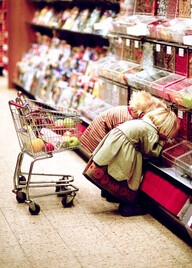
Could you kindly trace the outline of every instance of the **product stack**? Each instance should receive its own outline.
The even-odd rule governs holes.
[[[31,23],[37,26],[43,26],[75,33],[82,33],[104,35],[108,34],[110,44],[108,49],[100,47],[96,43],[94,48],[82,45],[77,46],[61,38],[37,34],[41,40],[34,44],[18,64],[18,75],[17,82],[34,96],[51,104],[61,103],[60,97],[72,107],[81,110],[86,94],[99,98],[95,104],[102,100],[103,106],[107,106],[127,105],[130,95],[127,86],[139,90],[143,89],[158,97],[191,110],[190,84],[191,72],[190,68],[191,56],[190,42],[192,26],[191,14],[187,8],[189,1],[174,1],[168,0],[151,1],[136,0],[134,1],[121,1],[119,13],[107,8],[95,7],[91,9],[77,6],[69,6],[60,10],[53,5],[45,5],[35,11]],[[183,89],[181,81],[189,77],[187,85]],[[175,88],[177,98],[173,98]],[[73,94],[77,95],[74,102]],[[171,95],[169,89],[171,86]]]

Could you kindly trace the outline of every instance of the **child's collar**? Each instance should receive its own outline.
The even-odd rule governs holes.
[[[151,120],[150,118],[146,117],[145,117],[141,119],[153,127],[157,130],[157,128]]]

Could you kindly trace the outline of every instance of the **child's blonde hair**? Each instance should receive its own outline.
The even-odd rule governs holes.
[[[159,107],[163,107],[166,108],[167,106],[164,101],[157,98],[151,95],[150,93],[143,90],[144,91],[139,91],[133,92],[133,93],[129,102],[129,106],[134,115],[135,118],[142,117],[140,116],[150,111]]]
[[[173,111],[168,108],[162,107],[161,107],[154,109],[154,110],[147,113],[143,116],[144,119],[148,117],[157,128],[157,129],[160,136],[161,137],[173,139],[177,134],[179,127],[178,119],[176,115]]]

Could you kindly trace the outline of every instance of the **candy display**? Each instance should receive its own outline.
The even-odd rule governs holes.
[[[158,95],[157,90],[155,87],[152,87],[154,81],[159,81],[161,77],[166,77],[170,75],[170,73],[156,68],[150,68],[142,70],[139,72],[134,73],[136,74],[130,74],[126,75],[127,80],[129,85],[141,90],[145,90],[153,94],[154,95]]]
[[[123,38],[119,37],[120,38],[114,38],[112,42],[111,43],[111,49],[114,55],[120,60],[122,59],[123,55],[124,45]]]
[[[17,64],[18,76],[18,83],[37,98],[50,104],[57,104],[63,91],[65,91],[68,86],[81,87],[90,92],[93,90],[95,81],[96,81],[95,76],[91,74],[91,67],[90,62],[94,62],[106,55],[106,49],[97,47],[93,48],[81,46],[75,47],[70,46],[66,41],[55,38],[51,38],[37,34],[37,43],[32,44],[30,49]],[[75,80],[73,74],[77,75]]]
[[[188,141],[182,141],[168,148],[163,150],[162,153],[162,158],[166,164],[168,164],[170,166],[174,166],[175,164],[176,159],[181,156],[187,154],[185,153],[189,153],[192,149],[192,143]]]
[[[188,50],[186,48],[182,48],[179,47],[175,48],[175,73],[183,75],[185,75],[187,78],[188,74]]]
[[[153,52],[154,47],[152,43],[147,42],[143,44],[142,45],[142,54],[140,66],[144,69],[146,69],[154,67],[154,50]]]
[[[136,14],[148,14],[153,15],[155,14],[156,0],[136,0],[135,11]]]
[[[158,96],[164,99],[169,100],[169,97],[166,91],[166,87],[177,82],[182,80],[186,78],[185,77],[180,75],[169,73],[170,74],[166,76],[153,82],[152,81],[151,87],[154,92],[156,92],[157,96]]]
[[[133,61],[139,64],[141,63],[143,54],[142,42],[137,40],[134,40],[134,44],[132,54],[133,54],[132,59]]]
[[[167,149],[163,150],[162,154],[162,158],[165,164],[166,164],[175,168],[175,171],[180,171],[182,176],[187,176],[190,178],[192,178],[192,143],[188,141],[184,140],[174,145]]]
[[[169,86],[165,89],[167,95],[172,102],[187,108],[190,109],[192,108],[192,80],[190,79],[183,79],[181,81]]]
[[[178,13],[179,17],[186,18],[190,18],[191,12],[191,0],[178,0]]]
[[[87,92],[83,98],[83,100],[81,103],[78,108],[79,112],[88,119],[91,120],[92,120],[97,117],[100,113],[112,107],[111,105],[99,99],[88,93]]]
[[[164,46],[164,66],[163,66],[166,70],[171,72],[175,72],[175,47],[169,46]]]
[[[158,0],[157,3],[157,16],[161,16],[165,17],[167,13],[167,8],[168,0]]]
[[[91,14],[87,21],[86,25],[84,29],[84,32],[90,32],[88,33],[92,32],[93,28],[94,30],[94,24],[99,21],[101,14],[101,8],[95,8],[91,13]]]
[[[169,19],[173,19],[177,16],[178,0],[168,0],[167,5],[167,10],[166,17]]]
[[[32,21],[34,24],[47,26],[56,28],[60,28],[64,30],[77,31],[91,33],[95,33],[105,35],[111,30],[112,24],[112,19],[116,17],[116,12],[112,10],[103,10],[100,8],[96,8],[92,10],[88,8],[80,8],[76,6],[69,8],[69,7],[64,10],[56,10],[52,7],[46,6],[39,10],[35,11]]]
[[[188,51],[188,77],[191,78],[192,78],[192,51],[190,48]]]
[[[32,22],[36,24],[74,32],[91,33],[106,35],[110,33],[109,55],[107,49],[101,48],[84,47],[83,45],[74,46],[59,38],[39,37],[40,41],[32,45],[30,49],[17,64],[18,78],[18,83],[35,96],[40,99],[50,104],[56,104],[67,105],[72,108],[83,110],[93,97],[95,104],[99,103],[97,99],[99,97],[104,102],[111,106],[127,105],[128,91],[126,87],[130,86],[138,90],[145,90],[156,96],[187,108],[192,108],[191,85],[184,78],[192,76],[190,65],[192,57],[190,51],[184,46],[175,46],[174,43],[182,44],[185,36],[191,38],[192,20],[185,17],[187,7],[183,1],[161,0],[152,0],[146,1],[140,0],[120,1],[120,12],[100,7],[68,5],[65,9],[59,10],[48,4],[35,12]],[[99,109],[91,115],[87,115],[91,121],[100,109],[105,109],[103,103],[98,105]],[[183,17],[175,16],[177,3]],[[178,83],[184,80],[183,87]],[[160,40],[171,43],[164,43]],[[153,38],[152,43],[149,38]],[[91,63],[94,62],[94,68]]]
[[[99,60],[97,63],[97,71],[99,75],[109,79],[111,80],[115,80],[117,82],[124,84],[126,84],[125,76],[128,74],[132,73],[132,70],[138,67],[139,65],[135,63],[122,60],[119,60],[113,57],[109,57],[105,60],[101,59],[101,63]],[[111,59],[111,61],[108,60]],[[112,63],[109,63],[110,62]]]
[[[69,30],[71,30],[76,19],[79,13],[79,8],[77,7],[75,7],[71,9],[67,19],[65,21],[62,27],[62,29]]]
[[[102,35],[104,35],[104,36],[108,34],[112,29],[112,22],[115,17],[116,17],[116,13],[112,10],[105,10],[103,14],[101,16],[99,21],[94,23],[93,28],[95,33]]]
[[[148,23],[149,24],[157,20],[158,19],[153,16],[139,15],[134,15],[132,16],[120,16],[113,20],[113,31],[117,33],[119,33],[136,36],[145,36],[149,35]]]
[[[128,103],[128,91],[127,86],[124,86],[113,81],[101,78],[100,78],[102,85],[102,93],[100,93],[100,98],[107,103],[112,105],[113,106],[127,105]]]
[[[123,43],[123,49],[122,58],[123,60],[132,61],[133,59],[133,54],[134,44],[134,40],[127,38],[126,40],[124,37],[123,41],[124,45]]]
[[[191,35],[192,20],[191,19],[177,18],[171,19],[163,18],[148,24],[149,36],[150,37],[158,40],[162,40],[170,42],[183,43],[184,37],[187,35]]]
[[[179,122],[179,126],[178,137],[182,139],[191,141],[192,139],[192,115],[191,110],[186,109],[181,107],[180,106],[177,110],[177,115]]]
[[[154,66],[161,68],[164,68],[164,57],[165,45],[161,44],[155,44],[154,47],[154,58],[153,56],[154,62]]]
[[[120,3],[120,15],[132,15],[134,14],[135,6],[135,0],[121,0]]]
[[[190,178],[191,180],[192,178],[192,151],[190,152],[185,154],[178,157],[175,161],[175,166],[176,170],[180,171],[182,174],[182,176],[186,176]]]

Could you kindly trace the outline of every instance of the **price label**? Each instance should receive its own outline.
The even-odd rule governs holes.
[[[160,44],[156,44],[156,51],[159,52],[161,51],[161,45]]]
[[[135,40],[134,45],[135,43],[135,48],[139,48],[139,41]]]
[[[134,46],[135,48],[139,48],[139,41],[135,40],[134,42]]]
[[[126,46],[129,47],[130,45],[130,39],[126,39]]]
[[[166,50],[168,55],[171,55],[172,53],[172,47],[171,46],[167,46],[167,49]]]
[[[184,49],[183,48],[179,48],[179,55],[180,57],[184,57]]]
[[[117,90],[117,85],[113,85],[113,92],[115,92],[116,94]]]
[[[183,111],[179,110],[178,111],[178,118],[183,119]]]

